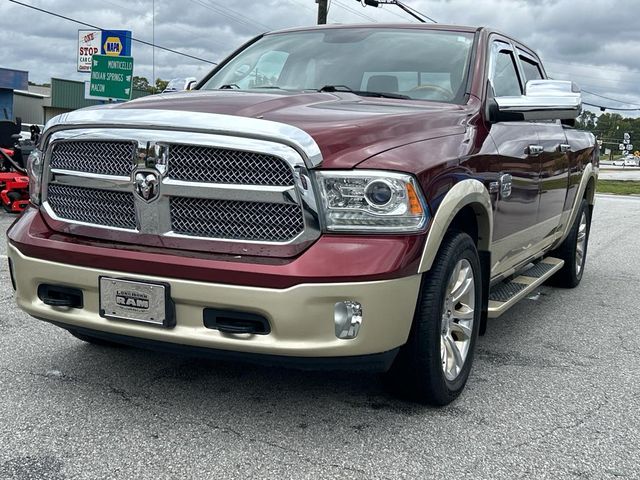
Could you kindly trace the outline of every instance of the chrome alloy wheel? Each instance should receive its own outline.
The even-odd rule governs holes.
[[[581,217],[578,229],[576,244],[575,266],[576,270],[576,276],[580,277],[579,276],[582,270],[585,252],[587,237],[587,216],[585,211],[583,211]]]
[[[441,359],[443,372],[447,380],[452,381],[456,379],[462,370],[469,351],[473,329],[475,300],[475,284],[474,273],[470,263],[466,258],[458,261],[448,281],[444,301],[441,326]]]

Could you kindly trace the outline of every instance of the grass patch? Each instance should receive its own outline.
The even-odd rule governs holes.
[[[606,193],[622,195],[640,195],[640,182],[636,181],[612,180],[598,180],[597,185],[597,193]]]

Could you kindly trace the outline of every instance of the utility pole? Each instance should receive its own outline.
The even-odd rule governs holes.
[[[315,0],[318,5],[318,17],[317,21],[318,25],[326,24],[327,22],[328,8],[328,0]]]

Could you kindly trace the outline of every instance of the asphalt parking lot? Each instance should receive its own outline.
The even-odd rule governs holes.
[[[401,402],[386,394],[375,375],[303,372],[169,356],[126,348],[109,348],[87,345],[51,325],[30,318],[15,307],[7,271],[5,244],[1,240],[0,352],[0,479],[310,478],[438,478],[493,479],[534,478],[640,478],[640,254],[640,199],[599,195],[593,223],[587,266],[581,286],[571,291],[543,287],[540,292],[489,324],[488,334],[480,339],[474,368],[466,390],[458,401],[440,410]],[[3,234],[13,218],[2,213],[0,223]]]

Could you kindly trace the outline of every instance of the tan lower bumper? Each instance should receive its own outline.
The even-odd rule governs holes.
[[[420,275],[391,280],[353,283],[319,284],[305,284],[281,290],[177,280],[172,278],[147,277],[115,271],[100,270],[57,263],[25,256],[10,244],[7,252],[12,262],[17,286],[17,303],[26,312],[36,317],[69,325],[116,334],[190,346],[276,355],[307,357],[330,357],[364,355],[386,352],[406,343],[412,321],[420,284]],[[98,315],[98,279],[100,275],[168,283],[176,309],[176,326],[170,329],[124,321],[106,320]],[[260,314],[269,320],[272,332],[267,335],[231,335],[203,327],[203,308],[231,309]],[[336,338],[334,326],[334,304],[346,300],[353,300],[363,305],[363,320],[359,334],[355,339],[345,340]],[[37,288],[42,282],[82,289],[84,297],[84,306],[81,310],[47,306],[37,297]]]

